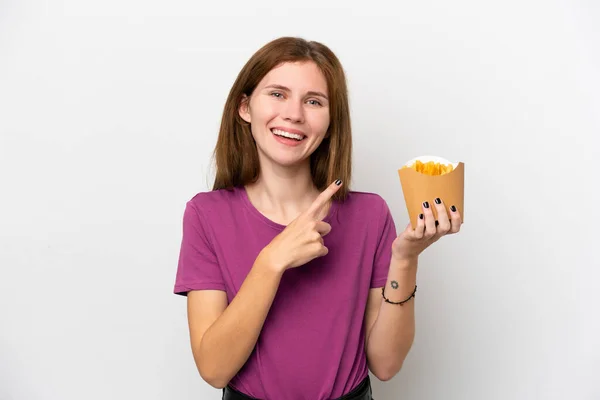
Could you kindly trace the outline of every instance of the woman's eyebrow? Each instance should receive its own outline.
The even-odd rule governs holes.
[[[272,88],[281,90],[289,92],[291,92],[292,91],[288,88],[282,85],[276,84],[272,84],[265,87],[266,88]],[[306,93],[308,94],[306,95],[314,96],[318,96],[328,100],[327,96],[321,92],[317,91],[310,91]]]

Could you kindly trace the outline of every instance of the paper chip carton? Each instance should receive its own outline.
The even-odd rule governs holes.
[[[398,171],[405,202],[412,227],[416,227],[419,213],[422,213],[422,203],[427,200],[437,220],[437,213],[434,200],[438,196],[444,203],[448,214],[450,217],[450,206],[455,205],[464,222],[464,164],[460,162],[452,162],[437,156],[421,156],[413,159],[404,164]]]

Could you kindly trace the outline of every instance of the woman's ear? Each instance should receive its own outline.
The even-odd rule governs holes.
[[[244,94],[241,101],[240,102],[239,109],[238,111],[241,118],[248,123],[251,123],[251,118],[249,106],[249,100],[248,96]]]

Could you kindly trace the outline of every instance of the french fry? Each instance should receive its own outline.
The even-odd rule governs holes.
[[[432,161],[424,162],[420,160],[416,160],[412,165],[406,165],[401,168],[411,168],[418,172],[428,175],[432,176],[436,176],[445,174],[453,171],[454,169],[453,164],[446,164],[439,162]]]

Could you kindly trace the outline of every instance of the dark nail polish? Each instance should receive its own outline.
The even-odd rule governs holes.
[[[435,201],[436,204],[441,204],[441,199],[440,198],[436,198]]]
[[[450,209],[451,209],[452,212],[456,212],[457,210],[455,206],[453,204]]]
[[[429,208],[429,204],[426,200],[423,204],[425,208]]]
[[[339,179],[338,178],[335,182],[335,183],[338,187],[340,185],[342,181]]]
[[[435,223],[436,228],[439,224],[439,222],[437,219],[435,222]]]
[[[419,214],[419,219],[423,219],[424,218],[424,214],[420,213],[422,214]]]

